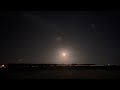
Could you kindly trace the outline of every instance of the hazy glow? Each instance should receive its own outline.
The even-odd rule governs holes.
[[[2,65],[3,68],[5,65]]]
[[[66,56],[66,53],[61,54],[64,56]]]
[[[1,65],[1,67],[5,67],[5,65]]]
[[[67,64],[72,63],[74,59],[73,54],[71,48],[59,48],[56,53],[55,52],[56,57],[55,61],[58,63],[64,64],[62,63]]]

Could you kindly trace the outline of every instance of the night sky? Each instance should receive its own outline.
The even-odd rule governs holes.
[[[59,44],[59,40],[56,39],[58,34],[59,33],[63,33],[64,37],[62,38],[64,42],[60,44],[66,49],[71,52],[69,63],[80,63],[109,64],[107,63],[114,64],[120,64],[120,36],[119,38],[120,32],[120,12],[116,11],[6,11],[4,12],[0,12],[0,63],[54,63],[62,63],[62,62],[55,58],[57,54],[56,55],[57,50],[61,48]]]

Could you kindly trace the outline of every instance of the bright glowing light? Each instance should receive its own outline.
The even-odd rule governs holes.
[[[5,65],[0,66],[3,67],[5,67]]]
[[[71,59],[72,55],[71,50],[67,48],[59,48],[55,54],[56,54],[56,55],[55,59],[57,63],[63,63],[61,64],[65,63],[64,64],[72,63],[72,57]]]
[[[66,53],[61,54],[64,56],[66,56]]]

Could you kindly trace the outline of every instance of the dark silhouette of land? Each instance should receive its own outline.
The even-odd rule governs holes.
[[[102,66],[98,65],[100,66],[93,64],[5,64],[3,68],[2,66],[0,69],[0,79],[120,79],[120,66],[118,65],[100,65]]]

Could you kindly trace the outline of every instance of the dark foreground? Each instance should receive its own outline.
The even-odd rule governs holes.
[[[7,68],[0,68],[0,79],[120,79],[120,66],[50,66],[52,67],[48,66],[49,67],[45,66],[42,66],[42,68],[40,67],[35,66],[29,67],[20,67],[22,68],[14,67],[10,67],[10,66]]]

